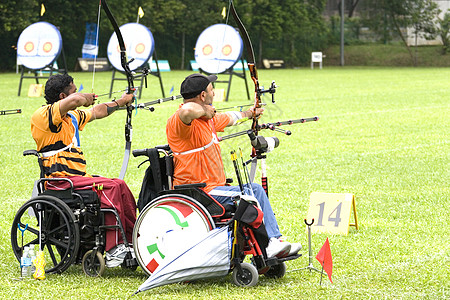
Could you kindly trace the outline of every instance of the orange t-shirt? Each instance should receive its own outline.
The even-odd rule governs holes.
[[[83,129],[89,121],[91,117],[91,112],[87,110],[79,110],[69,111],[65,116],[61,116],[60,111],[60,104],[59,101],[51,105],[42,106],[34,112],[31,119],[31,132],[37,146],[37,151],[49,156],[43,158],[43,164],[46,177],[86,176],[91,176],[86,173],[86,162],[80,144],[78,131]],[[59,150],[66,148],[63,152]]]
[[[229,124],[230,120],[228,114],[219,113],[212,119],[207,121],[200,119],[193,120],[190,125],[183,124],[179,116],[178,111],[167,120],[166,132],[168,143],[174,154],[174,185],[198,183],[206,183],[207,185],[204,189],[207,193],[216,187],[225,185],[226,180],[221,155],[221,150],[216,132],[221,131]],[[206,149],[201,148],[207,146]]]

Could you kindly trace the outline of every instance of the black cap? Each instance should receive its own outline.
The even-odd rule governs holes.
[[[180,92],[184,99],[190,99],[195,97],[203,91],[205,91],[209,83],[213,82],[217,80],[217,75],[212,75],[206,76],[202,74],[192,74],[185,78],[181,85]]]

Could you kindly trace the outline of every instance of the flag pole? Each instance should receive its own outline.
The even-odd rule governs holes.
[[[320,279],[320,287],[321,285],[324,271],[324,267],[323,267],[325,263],[325,258],[322,265],[322,269]]]

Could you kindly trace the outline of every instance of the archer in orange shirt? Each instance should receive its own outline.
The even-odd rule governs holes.
[[[226,181],[217,132],[224,131],[225,127],[234,125],[242,118],[251,118],[253,114],[253,109],[242,112],[235,112],[217,113],[213,105],[214,91],[212,84],[218,77],[214,75],[191,74],[182,82],[180,92],[184,99],[178,110],[168,119],[166,130],[168,143],[174,155],[174,185],[205,182],[206,184],[205,190],[220,203],[233,205],[232,197],[240,194],[240,188],[236,186],[225,186]],[[255,197],[258,201],[264,214],[264,222],[270,240],[266,250],[268,257],[282,257],[295,254],[301,249],[301,245],[288,243],[280,240],[281,234],[268,198],[260,184],[252,183],[247,189],[252,189]],[[263,108],[256,108],[256,117],[263,113]]]

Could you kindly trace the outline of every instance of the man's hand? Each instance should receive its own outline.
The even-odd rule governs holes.
[[[81,96],[85,99],[84,105],[83,103],[82,106],[87,107],[93,105],[96,99],[96,95],[92,93],[76,93]]]
[[[134,94],[127,94],[126,92],[122,94],[121,99],[115,101],[121,107],[133,102],[134,98]]]
[[[252,117],[255,116],[257,118],[261,116],[259,115],[262,115],[264,111],[264,107],[256,108],[256,109],[253,107],[251,108],[245,112],[245,116],[249,118],[250,119],[254,118]]]
[[[205,105],[193,102],[187,102],[189,103],[184,103],[178,111],[178,114],[183,123],[187,125],[191,124],[194,119],[198,119],[207,120],[211,119],[215,116],[216,112],[214,106],[210,105]]]
[[[207,120],[211,119],[215,116],[216,112],[216,110],[214,106],[210,105],[203,105],[203,110],[204,108],[205,115],[200,118],[200,119]]]

